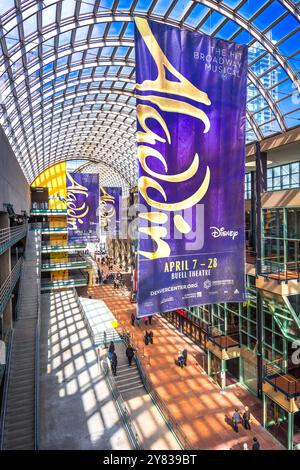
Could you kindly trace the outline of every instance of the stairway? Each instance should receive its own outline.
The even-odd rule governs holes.
[[[13,342],[11,355],[10,370],[8,381],[8,391],[7,395],[4,428],[3,449],[7,450],[22,449],[30,450],[35,449],[35,379],[36,359],[35,355],[36,341],[36,329],[38,317],[38,298],[39,294],[38,289],[38,279],[40,275],[40,234],[36,231],[29,231],[27,236],[25,256],[22,268],[19,289],[18,312],[18,318],[14,326]]]
[[[126,356],[126,348],[124,343],[115,343],[115,351],[117,355],[118,359],[117,374],[114,378],[115,384],[122,397],[125,401],[135,396],[146,393],[141,378],[134,359],[130,368],[128,365],[128,360]]]

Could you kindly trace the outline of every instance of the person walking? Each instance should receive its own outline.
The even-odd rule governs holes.
[[[253,441],[252,450],[260,450],[260,444],[257,438],[255,437],[254,436]]]
[[[183,355],[181,351],[178,352],[178,356],[177,360],[178,364],[182,369],[184,365],[184,359]]]
[[[137,317],[136,320],[137,326],[140,327],[140,318]]]
[[[134,326],[135,324],[135,315],[133,312],[131,315],[131,325]]]
[[[112,356],[115,351],[115,347],[113,342],[111,341],[108,352],[108,357],[110,361],[112,358]]]
[[[183,349],[182,353],[184,360],[184,366],[187,366],[187,361],[188,351],[185,349]]]
[[[244,428],[247,430],[251,430],[251,414],[248,406],[245,406],[244,412],[243,414],[243,418]]]
[[[117,367],[118,361],[117,354],[114,352],[113,351],[111,362],[111,367],[113,375],[116,376],[117,374]]]
[[[153,332],[154,331],[150,330],[148,336],[149,336],[149,340],[150,344],[153,344],[153,335],[154,337]]]
[[[128,361],[129,367],[133,366],[132,365],[132,362],[136,349],[134,349],[130,344],[126,349],[126,354]]]
[[[234,413],[233,414],[232,418],[233,428],[237,434],[239,432],[238,425],[241,421],[241,416],[238,409],[236,408]]]
[[[153,324],[152,323],[152,315],[149,315],[148,319],[149,321],[149,325]]]
[[[146,331],[144,337],[144,341],[145,345],[148,345],[149,343],[149,334],[147,330]]]

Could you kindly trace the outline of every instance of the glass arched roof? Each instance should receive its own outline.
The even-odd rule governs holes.
[[[135,105],[134,90],[135,78],[133,17],[136,15],[249,45],[247,128],[247,143],[270,135],[283,132],[300,124],[299,74],[300,68],[300,1],[290,0],[74,0],[0,0],[0,121],[29,182],[47,167],[62,160],[83,159],[108,165],[131,184],[135,184],[136,175],[135,138]]]
[[[106,163],[101,162],[97,163],[86,162],[80,166],[74,171],[78,172],[91,173],[95,173],[99,174],[99,186],[118,187],[122,187],[122,196],[128,196],[131,184],[124,175],[119,172],[114,168],[110,166]]]

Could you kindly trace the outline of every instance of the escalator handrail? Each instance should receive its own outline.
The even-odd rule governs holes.
[[[11,365],[11,358],[13,343],[14,330],[12,328],[9,333],[8,345],[6,353],[6,361],[4,377],[3,391],[1,411],[0,420],[0,450],[4,449],[3,448],[4,441],[5,423],[7,407],[8,391],[9,380]]]

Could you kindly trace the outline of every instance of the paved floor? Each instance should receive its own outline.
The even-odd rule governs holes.
[[[41,449],[48,450],[131,449],[124,429],[120,424],[120,419],[107,387],[104,377],[100,375],[95,354],[72,291],[59,291],[49,294],[43,294],[41,306],[41,366],[40,389],[40,421]]]
[[[166,321],[160,317],[155,317],[152,322],[151,328],[154,333],[154,344],[145,347],[145,353],[144,366],[160,397],[164,402],[170,414],[186,435],[194,449],[217,449],[221,450],[241,449],[246,441],[251,446],[253,436],[258,437],[262,449],[280,450],[284,448],[261,425],[261,402],[241,387],[236,386],[221,394],[219,389],[205,373],[201,367],[201,350]],[[81,289],[80,295],[91,295],[95,298],[100,298],[104,300],[117,318],[133,335],[135,344],[142,350],[145,327],[141,321],[141,326],[130,327],[130,313],[136,309],[130,302],[126,291],[122,289],[115,289],[109,285]],[[249,406],[254,416],[251,432],[241,428],[237,435],[228,423],[228,417],[231,417],[235,408],[243,409],[245,405]],[[187,368],[181,369],[173,364],[179,349],[187,348],[189,352],[189,362]]]

